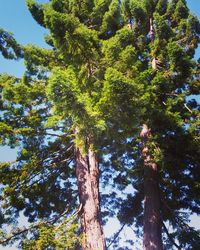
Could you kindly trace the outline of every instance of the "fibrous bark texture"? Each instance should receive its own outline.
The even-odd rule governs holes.
[[[84,155],[81,152],[79,148],[77,148],[76,153],[76,175],[78,184],[79,194],[79,198],[82,205],[81,219],[81,223],[82,227],[84,240],[83,241],[83,250],[105,250],[106,248],[105,240],[102,228],[101,217],[100,205],[99,188],[99,170],[97,158],[96,153],[89,149],[88,154]]]
[[[150,129],[144,124],[140,135],[142,140],[142,155],[144,162],[144,226],[143,249],[146,250],[163,250],[162,243],[161,227],[160,204],[160,196],[158,178],[158,173],[157,164],[153,160],[148,148],[147,144],[150,137],[151,136]]]

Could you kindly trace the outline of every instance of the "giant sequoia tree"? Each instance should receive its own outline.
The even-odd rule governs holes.
[[[28,217],[30,221],[35,221],[40,218],[53,221],[63,213],[67,206],[72,207],[71,203],[77,195],[77,189],[73,187],[74,175],[77,179],[83,240],[82,249],[105,249],[105,242],[102,230],[98,181],[99,179],[98,159],[96,146],[99,136],[104,128],[103,120],[99,119],[95,105],[99,98],[101,83],[101,68],[98,61],[101,57],[101,37],[106,39],[110,31],[114,32],[110,25],[118,26],[119,21],[117,3],[108,1],[104,3],[94,2],[52,1],[48,4],[39,5],[33,1],[26,1],[33,16],[38,23],[50,31],[46,42],[53,48],[48,50],[28,46],[24,48],[27,71],[24,77],[20,79],[3,75],[1,79],[2,93],[2,143],[14,146],[18,145],[22,148],[15,163],[2,164],[1,173],[4,192],[3,196],[5,212],[4,220],[12,220],[20,210],[24,210],[24,214]],[[106,20],[112,16],[112,21]],[[4,240],[5,243],[12,235]],[[113,20],[113,14],[117,15]],[[43,209],[48,205],[48,209]]]
[[[0,173],[2,196],[1,220],[2,224],[12,224],[21,210],[30,222],[40,221],[29,228],[32,233],[31,240],[23,243],[24,250],[31,248],[36,242],[38,247],[65,248],[79,249],[79,241],[74,239],[73,243],[66,239],[75,234],[80,235],[83,249],[106,249],[102,228],[99,191],[100,163],[103,177],[108,178],[109,172],[113,172],[113,181],[120,190],[131,184],[136,190],[134,194],[128,195],[120,210],[116,208],[120,221],[129,224],[134,223],[138,229],[144,223],[144,250],[163,249],[163,245],[174,245],[178,248],[193,249],[198,246],[199,236],[184,220],[190,212],[199,213],[198,156],[199,151],[197,118],[198,114],[198,104],[190,96],[198,93],[199,75],[199,65],[192,59],[199,41],[200,28],[198,20],[190,13],[184,0],[143,0],[139,2],[135,0],[80,1],[72,0],[53,0],[45,4],[39,4],[32,0],[28,0],[27,5],[34,19],[49,31],[45,39],[50,49],[42,49],[30,45],[24,47],[24,54],[27,70],[21,79],[5,75],[1,76],[1,111],[0,123],[2,144],[21,147],[15,163],[2,163]],[[82,235],[76,225],[71,224],[72,232],[62,226],[77,214],[80,215]],[[26,237],[27,229],[16,230],[12,233],[2,238],[1,242],[6,243],[22,234]],[[173,226],[173,234],[167,231],[166,222]],[[77,206],[77,195],[79,199],[79,209],[73,212]],[[144,199],[144,214],[142,203]],[[174,240],[178,239],[180,246]],[[114,205],[119,203],[114,200]],[[51,234],[54,227],[55,233]]]
[[[135,35],[133,45],[137,54],[137,60],[132,71],[126,71],[126,74],[137,73],[133,76],[136,84],[140,84],[143,90],[141,106],[145,111],[140,115],[142,128],[140,135],[137,159],[142,159],[134,164],[143,167],[135,174],[130,170],[130,178],[137,177],[132,183],[136,190],[135,196],[130,196],[127,202],[127,209],[122,208],[120,216],[130,223],[128,212],[131,216],[135,215],[137,227],[141,224],[142,201],[144,196],[144,212],[143,216],[144,226],[144,249],[163,249],[162,234],[164,230],[172,245],[180,249],[197,249],[199,245],[199,236],[193,229],[187,226],[186,219],[191,212],[199,213],[198,182],[196,178],[199,174],[198,154],[199,154],[197,117],[199,113],[197,101],[189,96],[198,93],[199,75],[199,65],[192,59],[199,40],[200,26],[198,21],[189,11],[184,0],[174,1],[127,1],[123,2],[124,14],[128,21],[130,28]],[[169,222],[173,227],[174,231],[172,235],[166,230],[165,222]],[[175,241],[176,236],[180,243],[180,247]],[[136,209],[130,210],[135,205]],[[193,237],[194,241],[188,241]]]

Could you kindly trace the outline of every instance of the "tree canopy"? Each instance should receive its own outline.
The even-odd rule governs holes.
[[[77,220],[79,214],[78,195],[75,170],[76,160],[75,148],[79,148],[84,156],[91,150],[97,154],[104,188],[111,182],[114,191],[111,195],[102,194],[103,215],[117,216],[122,224],[135,225],[137,235],[141,235],[143,222],[144,209],[143,202],[145,194],[144,187],[144,158],[141,153],[142,143],[140,132],[143,124],[148,125],[150,135],[147,144],[151,157],[158,167],[159,194],[161,203],[160,212],[162,224],[163,244],[165,248],[175,246],[179,249],[198,249],[200,242],[199,232],[188,226],[189,216],[193,213],[200,214],[199,183],[199,107],[195,96],[199,94],[199,62],[194,60],[194,54],[199,42],[200,22],[189,10],[184,0],[144,0],[140,1],[132,0],[81,1],[71,0],[52,0],[44,4],[40,4],[33,0],[27,0],[27,6],[36,22],[48,30],[48,34],[45,39],[50,48],[46,49],[30,45],[24,46],[23,50],[7,32],[0,31],[0,50],[5,57],[13,59],[23,55],[27,69],[22,78],[2,74],[0,80],[1,99],[0,103],[1,111],[0,118],[1,144],[20,148],[15,162],[6,162],[0,164],[1,212],[0,220],[2,225],[13,225],[21,211],[33,225],[30,229],[31,235],[27,234],[28,230],[16,230],[9,236],[2,231],[2,243],[7,243],[11,239],[21,239],[21,249],[32,249],[33,244],[37,244],[38,249],[66,249],[80,249],[81,235]],[[118,195],[119,191],[124,191],[123,198]],[[170,225],[172,229],[169,233],[166,225]],[[129,187],[135,191],[126,192]]]

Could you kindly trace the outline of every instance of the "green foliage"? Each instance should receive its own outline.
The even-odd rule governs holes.
[[[23,53],[22,46],[20,46],[14,38],[12,34],[6,31],[1,28],[0,29],[0,51],[5,58],[8,59],[17,59],[23,57]]]
[[[24,77],[20,79],[2,74],[0,81],[1,101],[0,100],[1,113],[0,118],[1,144],[21,147],[15,163],[0,164],[0,181],[2,185],[2,205],[5,216],[1,221],[12,222],[22,210],[29,221],[52,219],[62,213],[71,202],[76,199],[77,189],[75,182],[74,157],[74,146],[79,146],[84,152],[88,150],[88,138],[94,137],[93,146],[99,155],[103,182],[107,184],[112,180],[112,185],[123,191],[130,184],[136,190],[135,194],[128,195],[126,201],[122,201],[114,196],[107,197],[110,203],[112,213],[119,211],[118,216],[122,223],[135,224],[139,230],[142,224],[143,172],[140,148],[141,142],[139,135],[140,126],[144,123],[150,127],[152,134],[148,146],[154,160],[159,168],[159,183],[161,188],[163,221],[173,223],[174,235],[184,247],[196,247],[194,241],[186,241],[183,224],[180,226],[174,218],[184,218],[180,211],[185,210],[199,214],[199,181],[198,160],[199,151],[198,118],[199,106],[189,95],[199,93],[199,63],[192,59],[199,42],[200,26],[198,19],[191,14],[183,0],[170,1],[164,0],[155,1],[117,0],[100,1],[53,0],[45,4],[39,4],[35,1],[29,0],[27,5],[35,20],[51,33],[45,38],[51,48],[44,49],[29,45],[24,47],[24,55],[27,68]],[[66,220],[57,231],[55,226],[45,226],[33,232],[31,238],[23,243],[23,249],[74,249],[81,242],[76,237],[78,230],[77,224],[68,224]],[[13,48],[13,39],[9,36],[4,36],[3,49]],[[157,60],[157,68],[153,69],[152,64]],[[12,54],[3,53],[9,57],[16,57]],[[120,201],[123,208],[119,208]],[[73,133],[78,129],[78,134]],[[150,31],[150,19],[152,26]]]
[[[39,24],[42,26],[44,26],[44,16],[42,8],[36,1],[32,0],[26,0],[27,7],[28,7],[33,17],[38,23]]]
[[[56,250],[69,249],[69,250],[76,249],[80,246],[81,240],[81,235],[77,236],[79,226],[78,225],[76,221],[69,223],[68,219],[63,219],[61,224],[57,226],[47,225],[41,225],[37,231],[37,235],[35,240],[31,239],[28,239],[23,242],[22,249],[26,250],[30,250],[34,249],[35,250],[52,249]]]
[[[100,34],[104,35],[106,37],[112,36],[120,26],[120,8],[119,1],[117,0],[112,0],[109,6],[109,8],[107,12],[106,11],[103,17],[102,24],[100,30]]]
[[[193,133],[190,128],[195,127],[194,131],[198,130],[198,125],[193,123],[198,117],[198,103],[188,101],[190,93],[189,89],[192,87],[193,70],[196,63],[192,58],[199,39],[199,29],[194,16],[193,25],[197,28],[191,32],[185,28],[189,25],[191,18],[188,9],[183,1],[149,1],[133,2],[123,1],[123,12],[126,17],[127,22],[131,23],[132,42],[135,52],[132,57],[132,61],[133,65],[132,69],[122,67],[124,61],[119,58],[120,50],[126,51],[117,39],[118,31],[116,36],[105,42],[105,54],[107,58],[108,67],[112,65],[117,71],[112,75],[111,80],[116,79],[120,74],[132,76],[132,81],[137,94],[132,94],[130,90],[126,85],[127,92],[119,90],[121,100],[118,111],[119,116],[123,117],[122,122],[126,120],[126,124],[135,117],[132,112],[134,107],[131,108],[131,113],[128,109],[131,103],[130,98],[127,105],[126,100],[128,99],[126,95],[128,93],[138,100],[132,106],[139,105],[141,112],[136,113],[136,119],[140,117],[140,122],[147,124],[151,127],[153,136],[149,142],[148,146],[154,160],[158,165],[160,170],[159,177],[163,198],[172,210],[190,209],[190,211],[199,212],[198,192],[193,182],[189,183],[186,179],[190,179],[191,175],[189,164],[198,176],[197,164],[198,165],[197,155],[199,151],[199,147],[196,143],[196,132]],[[116,166],[121,166],[120,171],[127,166],[126,178],[129,179],[135,189],[142,195],[143,190],[141,185],[142,181],[142,173],[140,156],[140,151],[138,147],[138,140],[132,140],[132,145],[136,151],[134,156],[136,161],[131,165],[136,171],[132,171],[126,156],[131,153],[124,151],[121,154],[121,147],[115,143],[118,151],[117,162],[114,156],[111,165]],[[142,218],[141,199],[139,204],[135,205],[133,197],[128,196],[126,201],[122,201],[122,207],[119,217],[122,222],[130,223],[130,219],[137,226],[142,226]],[[149,18],[153,18],[154,39],[150,40],[148,31],[144,28],[149,26]],[[156,72],[151,70],[153,57],[159,61],[159,67]],[[187,190],[196,190],[195,193],[196,198],[187,192],[184,185],[191,185]],[[113,100],[114,95],[112,94],[110,109],[116,108],[116,104]],[[140,20],[141,12],[146,13],[146,18]],[[170,189],[166,181],[168,178],[171,180]],[[173,216],[170,216],[163,219],[171,221]],[[119,179],[115,179],[118,186],[120,183]],[[124,204],[127,204],[127,210],[124,211]],[[133,215],[137,211],[136,221]],[[127,117],[124,116],[124,112],[128,111]],[[164,217],[166,210],[163,209],[162,213]],[[170,199],[170,191],[174,199]],[[171,13],[176,8],[177,13]],[[129,134],[129,141],[133,135]],[[136,206],[135,211],[130,209]],[[192,200],[196,202],[191,205]],[[178,228],[177,224],[173,229]],[[183,230],[182,227],[176,230]],[[136,32],[137,37],[133,36]],[[185,145],[189,146],[186,150]],[[143,38],[145,33],[146,39]],[[190,44],[192,39],[193,45]],[[136,83],[139,88],[135,87]],[[193,151],[189,150],[193,147]]]

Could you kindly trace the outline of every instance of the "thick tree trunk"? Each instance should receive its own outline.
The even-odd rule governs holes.
[[[83,233],[84,240],[83,245],[83,250],[105,250],[106,248],[105,240],[102,228],[101,217],[100,205],[99,192],[99,170],[97,158],[96,153],[89,149],[88,155],[83,155],[78,147],[76,153],[76,175],[78,184],[79,194],[79,198],[82,205],[81,218],[81,222]]]
[[[143,249],[146,250],[163,250],[162,243],[161,225],[160,206],[160,200],[159,189],[157,168],[157,164],[154,163],[149,151],[147,144],[149,138],[151,134],[149,128],[144,124],[140,135],[142,139],[142,154],[144,161],[144,226]]]

